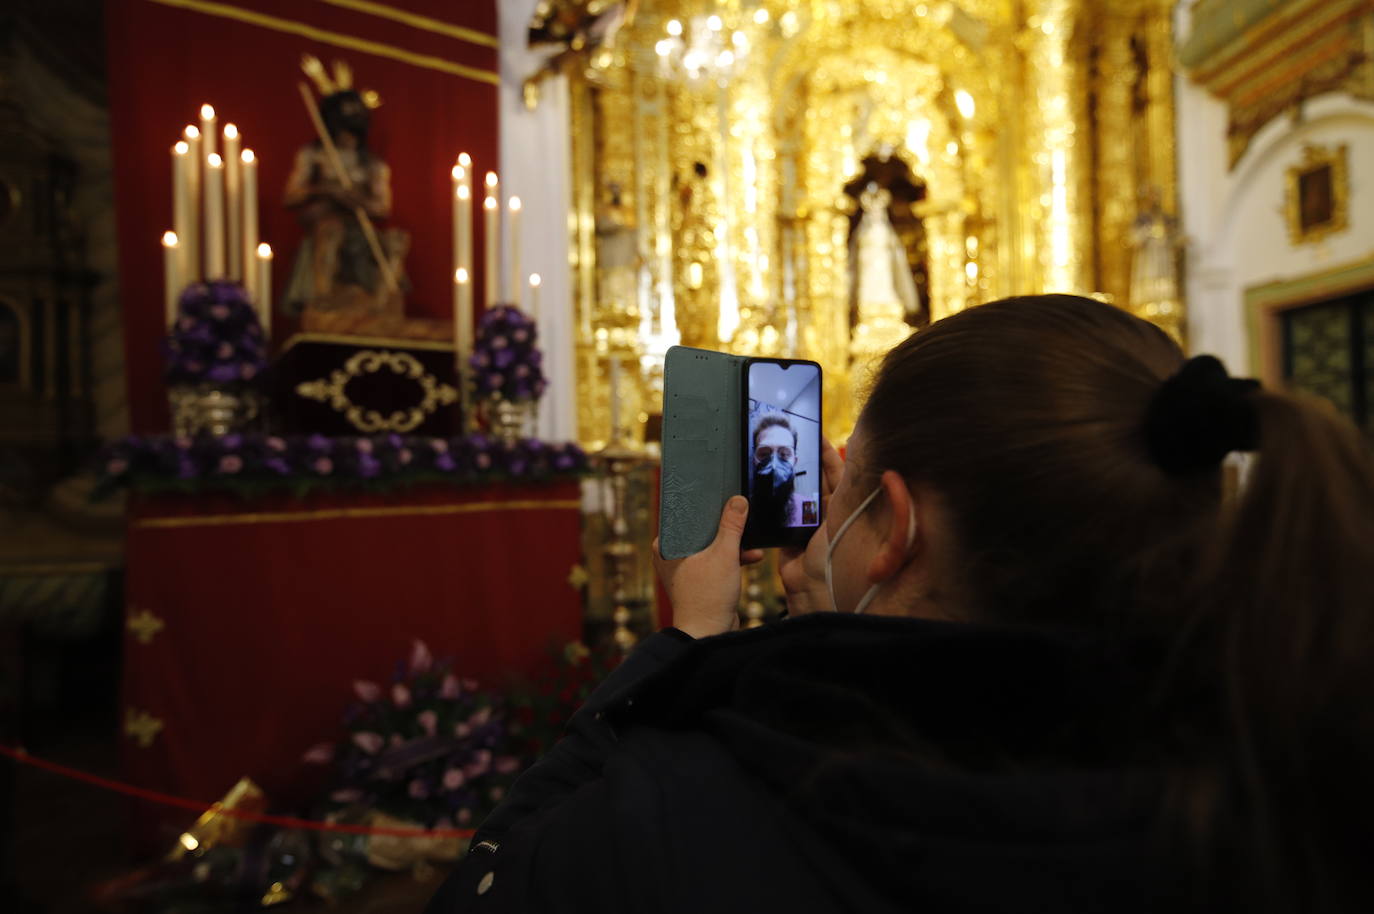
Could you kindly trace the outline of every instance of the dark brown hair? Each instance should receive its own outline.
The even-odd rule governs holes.
[[[793,448],[798,446],[798,433],[786,416],[778,413],[768,413],[761,418],[753,433],[753,444],[756,448],[759,435],[766,429],[770,427],[782,427],[791,433],[794,440]]]
[[[897,346],[883,361],[862,414],[862,472],[894,469],[940,493],[952,524],[956,561],[944,599],[970,618],[1151,633],[1170,641],[1173,661],[1161,671],[1160,707],[1179,716],[1177,732],[1186,734],[1171,762],[1170,795],[1216,892],[1258,910],[1340,910],[1372,900],[1364,859],[1374,827],[1373,792],[1365,786],[1374,757],[1374,471],[1355,427],[1321,404],[1270,391],[1252,394],[1261,421],[1259,454],[1239,497],[1223,498],[1222,468],[1171,476],[1150,460],[1143,420],[1152,398],[1185,361],[1180,348],[1156,327],[1111,306],[1078,296],[1043,295],[996,301],[941,320]]]

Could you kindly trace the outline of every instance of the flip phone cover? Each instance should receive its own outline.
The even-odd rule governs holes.
[[[741,493],[740,455],[741,451],[743,357],[675,345],[666,352],[665,369],[659,535],[660,551],[665,559],[681,558],[703,550],[714,538],[725,502],[733,495]]]

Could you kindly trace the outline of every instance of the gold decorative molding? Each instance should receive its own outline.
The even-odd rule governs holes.
[[[129,617],[126,622],[126,627],[140,644],[147,645],[151,643],[156,635],[166,628],[166,622],[145,607]]]
[[[124,724],[124,734],[141,748],[148,749],[165,726],[165,722],[161,719],[153,716],[148,711],[127,707]]]
[[[391,347],[415,350],[453,352],[453,343],[430,340],[421,340],[396,337],[366,336],[308,331],[292,334],[282,346],[278,354],[278,359],[296,346],[308,343],[316,343],[374,347],[381,348]]]
[[[573,565],[566,579],[570,587],[577,591],[581,591],[588,583],[591,577],[587,569],[580,562]]]
[[[458,393],[454,387],[440,381],[409,353],[368,350],[362,350],[351,355],[341,369],[335,369],[327,379],[319,379],[298,384],[295,391],[301,397],[326,404],[344,417],[356,429],[364,433],[391,432],[402,433],[412,431],[439,408],[457,403]],[[414,381],[418,384],[423,395],[420,404],[407,410],[396,410],[386,417],[374,409],[369,409],[352,402],[345,389],[351,380],[380,372],[385,369]]]
[[[549,499],[478,502],[440,505],[392,506],[328,509],[291,512],[258,512],[239,514],[141,518],[131,523],[135,530],[233,526],[281,523],[298,523],[346,519],[350,520],[410,516],[436,516],[469,514],[504,511],[553,510],[581,510],[581,502],[575,499]]]
[[[1260,129],[1283,112],[1297,109],[1304,100],[1327,92],[1343,90],[1364,98],[1374,97],[1374,0],[1291,0],[1261,17],[1205,57],[1194,49],[1192,37],[1180,50],[1180,56],[1189,65],[1189,77],[1228,105],[1229,166],[1234,167]]]
[[[162,5],[219,17],[302,37],[325,44],[395,60],[418,67],[437,71],[496,86],[500,86],[500,76],[496,72],[468,66],[430,55],[418,54],[398,47],[316,27],[308,24],[208,0],[148,0]]]
[[[1306,144],[1303,149],[1303,160],[1286,171],[1285,208],[1290,239],[1294,245],[1314,243],[1349,227],[1349,205],[1348,146],[1344,144],[1334,147]]]
[[[413,13],[384,4],[362,0],[320,0],[327,4],[388,19],[422,30],[494,49],[499,49],[499,40],[496,36],[473,29],[448,23],[434,18]]]

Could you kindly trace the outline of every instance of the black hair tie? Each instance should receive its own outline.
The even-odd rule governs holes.
[[[1220,361],[1211,355],[1199,355],[1188,360],[1176,374],[1164,382],[1147,409],[1145,424],[1146,442],[1152,458],[1158,466],[1171,475],[1185,475],[1217,468],[1227,452],[1256,450],[1259,443],[1259,418],[1252,395],[1261,386],[1257,380],[1230,377]]]

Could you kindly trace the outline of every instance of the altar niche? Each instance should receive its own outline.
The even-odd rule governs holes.
[[[908,164],[890,148],[881,148],[865,157],[859,174],[844,186],[843,193],[850,199],[849,242],[851,273],[849,308],[851,332],[860,325],[861,313],[860,291],[863,265],[860,231],[865,217],[874,207],[865,205],[865,199],[877,201],[876,192],[883,192],[882,214],[896,242],[910,280],[907,284],[899,277],[893,277],[894,293],[903,310],[902,321],[913,330],[930,324],[928,249],[924,223],[913,207],[927,196],[925,182],[914,176]]]

